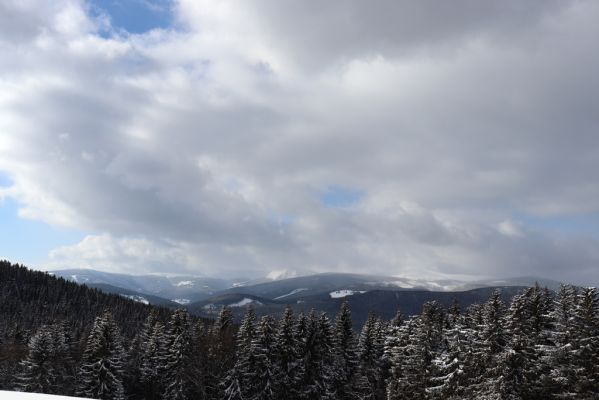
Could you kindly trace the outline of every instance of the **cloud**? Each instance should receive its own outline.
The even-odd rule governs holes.
[[[208,274],[266,274],[271,271],[365,271],[400,275],[469,277],[532,274],[581,279],[591,276],[597,263],[596,238],[546,232],[518,220],[519,214],[545,218],[599,213],[599,138],[596,134],[599,102],[597,42],[599,7],[592,1],[504,2],[494,4],[460,1],[445,5],[434,2],[300,2],[179,1],[174,7],[178,26],[139,34],[98,34],[110,23],[106,16],[93,16],[85,3],[64,0],[42,8],[33,2],[4,3],[0,15],[10,15],[10,24],[0,24],[0,168],[14,184],[1,192],[19,202],[21,216],[90,233],[82,242],[54,250],[49,261],[58,265],[86,265],[126,271],[196,271]],[[333,187],[352,195],[349,207],[328,206],[321,196]]]

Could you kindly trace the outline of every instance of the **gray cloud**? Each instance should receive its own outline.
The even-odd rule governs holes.
[[[598,260],[597,238],[545,232],[517,220],[524,214],[547,218],[599,213],[599,137],[596,133],[599,103],[597,43],[599,6],[589,1],[479,3],[391,2],[296,3],[260,1],[245,4],[181,1],[176,8],[183,30],[159,30],[142,35],[101,37],[94,33],[106,21],[91,18],[79,2],[60,2],[46,11],[9,5],[12,22],[0,30],[0,167],[15,183],[0,194],[17,199],[23,216],[91,233],[84,241],[52,251],[49,265],[99,265],[106,269],[136,271],[197,271],[209,274],[265,273],[286,268],[299,271],[348,270],[430,277],[445,276],[468,277],[534,274],[581,280],[594,277]],[[332,185],[363,191],[360,202],[345,209],[323,206],[318,194]]]

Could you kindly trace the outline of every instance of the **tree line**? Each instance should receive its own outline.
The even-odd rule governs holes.
[[[231,310],[224,308],[215,322],[196,318],[182,309],[166,313],[152,308],[135,334],[128,338],[122,321],[117,321],[109,307],[95,318],[79,341],[73,339],[69,323],[64,321],[40,325],[29,338],[21,359],[11,367],[7,381],[17,390],[73,395],[102,399],[298,399],[595,399],[599,393],[599,297],[596,289],[562,286],[556,294],[537,285],[522,291],[506,305],[497,291],[484,304],[475,304],[462,311],[456,301],[448,310],[435,301],[425,303],[420,314],[405,318],[400,312],[389,322],[371,314],[359,333],[353,332],[350,308],[344,303],[333,321],[324,313],[315,312],[294,314],[290,307],[277,319],[269,315],[258,318],[250,306],[240,325],[234,324]]]

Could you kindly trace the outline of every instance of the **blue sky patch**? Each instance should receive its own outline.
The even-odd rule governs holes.
[[[546,217],[527,215],[518,215],[517,219],[527,226],[536,229],[571,234],[579,234],[590,235],[599,238],[599,214],[584,214],[564,216],[556,216]]]
[[[97,14],[104,13],[110,16],[112,27],[118,30],[121,29],[133,34],[140,34],[158,28],[167,28],[171,26],[173,20],[171,8],[172,6],[172,0],[90,0],[91,10],[92,14]]]
[[[77,243],[85,237],[84,233],[69,229],[56,228],[42,222],[20,218],[18,214],[18,205],[13,199],[5,198],[0,201],[0,258],[6,258],[10,261],[28,264],[34,264],[46,262],[50,251],[58,247]],[[36,265],[28,265],[34,267]]]
[[[326,188],[323,192],[319,193],[319,200],[325,207],[336,208],[345,208],[350,207],[356,204],[364,197],[365,193],[361,190],[332,185]]]
[[[3,187],[8,187],[12,186],[13,183],[11,179],[5,174],[0,171],[0,188]]]

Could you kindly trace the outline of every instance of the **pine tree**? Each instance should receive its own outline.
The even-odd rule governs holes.
[[[256,338],[252,341],[251,352],[256,356],[255,385],[255,393],[253,393],[251,399],[256,400],[272,400],[277,399],[275,392],[275,367],[276,363],[275,352],[275,340],[274,319],[270,316],[265,316],[261,319]]]
[[[575,313],[576,329],[576,356],[574,360],[574,365],[576,376],[575,390],[582,398],[590,398],[599,392],[599,300],[596,288],[584,288],[579,296],[578,303]]]
[[[500,373],[498,390],[503,396],[511,398],[530,398],[534,393],[534,379],[539,378],[534,375],[534,367],[536,363],[536,356],[533,337],[533,329],[532,310],[530,306],[530,293],[528,292],[517,296],[513,299],[506,318],[506,331],[509,339],[501,354],[497,357],[498,367]]]
[[[383,371],[383,356],[385,347],[383,332],[384,330],[382,322],[371,313],[363,327],[358,341],[359,377],[365,379],[366,387],[362,388],[360,380],[354,384],[354,391],[362,391],[357,389],[365,389],[365,394],[371,394],[373,398],[382,398],[385,390]]]
[[[301,347],[300,349],[301,338],[298,338],[292,309],[287,307],[278,325],[275,340],[275,372],[274,391],[277,398],[286,398],[290,400],[297,399],[301,390],[300,383],[304,373],[302,367],[304,366],[300,359]]]
[[[147,342],[143,344],[142,349],[140,372],[140,380],[143,388],[144,398],[148,400],[160,399],[164,390],[163,385],[163,378],[168,354],[166,344],[167,340],[164,326],[161,322],[149,317],[145,329],[143,336]]]
[[[549,363],[551,367],[551,376],[553,383],[553,389],[554,397],[566,399],[571,398],[575,398],[574,385],[576,378],[575,373],[574,362],[575,358],[576,320],[577,292],[576,288],[570,285],[561,285],[555,300],[552,316],[555,323],[555,328],[552,339],[555,345],[552,350],[549,356]]]
[[[76,372],[76,367],[73,358],[73,341],[70,329],[65,320],[53,324],[49,326],[53,343],[54,350],[53,355],[53,367],[56,374],[56,385],[57,389],[56,393],[67,395],[75,395],[74,385]]]
[[[225,383],[225,399],[230,400],[239,400],[252,398],[256,391],[256,369],[257,361],[255,355],[252,351],[252,344],[256,337],[256,317],[253,308],[249,305],[238,332],[236,344],[236,361],[234,366],[226,378]]]
[[[474,336],[474,331],[466,324],[466,318],[459,313],[459,309],[453,306],[451,306],[447,319],[448,322],[444,334],[445,347],[438,353],[433,361],[434,367],[434,376],[430,379],[435,390],[429,392],[429,397],[434,398],[446,399],[454,397],[465,398],[465,388],[469,385],[471,377],[475,376],[479,371],[474,370],[473,366],[474,362],[472,351],[472,339]]]
[[[83,356],[82,364],[78,376],[78,395],[86,397],[109,400],[117,400],[124,399],[124,391],[122,382],[124,361],[124,350],[118,328],[110,312],[105,312],[102,316],[97,317],[88,338],[86,347]]]
[[[352,385],[353,378],[358,368],[358,362],[356,340],[353,330],[351,315],[351,311],[347,302],[343,302],[337,315],[335,322],[335,328],[334,335],[335,339],[334,348],[334,352],[336,360],[336,370],[334,386],[334,391],[338,399],[345,399],[350,398],[353,390]]]
[[[471,377],[467,392],[467,396],[486,396],[490,399],[500,396],[502,374],[500,356],[506,346],[505,319],[506,307],[501,298],[499,291],[495,291],[482,307],[471,307],[473,313],[469,319],[475,329],[472,347],[472,358],[473,364],[470,369],[479,373]]]
[[[56,349],[51,327],[43,325],[29,341],[28,348],[29,351],[26,359],[21,362],[20,365],[22,371],[18,377],[17,390],[29,392],[46,393],[50,394],[57,393],[60,388],[57,384],[58,375],[54,365]]]
[[[164,375],[165,379],[164,388],[164,397],[170,400],[184,400],[190,398],[195,380],[195,367],[192,363],[191,350],[191,330],[188,312],[182,309],[178,309],[172,315],[168,325],[167,334],[167,340],[168,346],[164,363]]]
[[[387,399],[392,400],[415,399],[422,399],[426,398],[426,394],[425,390],[427,382],[427,378],[425,359],[426,359],[424,341],[420,327],[421,322],[419,318],[411,318],[402,325],[399,335],[398,345],[393,350],[391,357],[391,377],[387,386]]]
[[[204,369],[205,373],[205,388],[207,397],[211,399],[223,399],[225,386],[223,383],[233,368],[235,363],[235,338],[236,328],[233,322],[233,315],[231,310],[227,307],[223,307],[220,312],[216,321],[211,327],[209,341],[207,359],[207,364]]]

